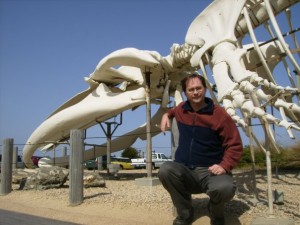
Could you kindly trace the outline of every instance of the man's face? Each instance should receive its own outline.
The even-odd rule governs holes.
[[[206,92],[206,88],[205,88],[200,80],[201,79],[195,78],[191,78],[193,79],[188,80],[186,86],[186,96],[189,101],[193,104],[199,104],[204,103],[205,94]]]

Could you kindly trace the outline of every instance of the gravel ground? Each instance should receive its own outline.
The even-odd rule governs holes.
[[[122,170],[118,175],[118,179],[113,179],[107,176],[104,170],[99,173],[105,178],[106,188],[88,188],[84,189],[84,200],[82,204],[71,208],[68,204],[69,189],[67,184],[65,188],[38,191],[34,190],[21,191],[17,190],[18,186],[14,185],[13,190],[10,194],[4,196],[0,196],[0,209],[15,211],[30,214],[38,215],[42,214],[46,217],[54,217],[63,221],[76,222],[76,224],[85,224],[89,225],[98,224],[172,224],[173,218],[174,220],[172,203],[168,194],[161,185],[150,187],[137,186],[135,182],[135,178],[145,177],[147,173],[146,170]],[[250,225],[253,219],[259,217],[266,217],[270,216],[270,211],[266,203],[267,193],[267,182],[266,171],[256,172],[256,196],[253,186],[252,172],[246,171],[234,171],[234,177],[238,188],[234,199],[227,204],[225,210],[228,225]],[[299,171],[285,171],[273,176],[272,190],[277,190],[284,193],[284,200],[283,204],[274,204],[274,216],[280,218],[284,217],[293,219],[296,225],[300,225],[300,175]],[[204,194],[193,195],[193,203],[197,220],[192,224],[209,224],[206,207],[209,198]],[[88,219],[79,213],[84,213],[84,215],[89,215]],[[153,172],[154,178],[157,174],[157,170]],[[51,210],[58,210],[50,214]],[[99,223],[100,218],[103,223]]]

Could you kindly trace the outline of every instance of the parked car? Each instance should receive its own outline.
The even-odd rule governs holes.
[[[131,165],[131,161],[130,158],[122,157],[111,157],[111,164],[116,164],[120,165],[120,168],[123,169],[134,169],[134,166]],[[98,169],[98,163],[97,158],[95,159],[87,160],[84,165],[85,165],[85,168],[89,170]],[[103,168],[106,169],[107,167],[107,157],[105,156],[103,156]]]
[[[90,170],[97,169],[98,169],[98,161],[96,157],[95,159],[93,159],[85,161],[84,165],[86,169]],[[102,161],[103,169],[106,169],[107,167],[107,158],[105,154],[103,157],[102,155]]]
[[[120,168],[123,169],[134,169],[134,166],[131,165],[131,161],[130,158],[122,157],[112,157],[111,160],[111,164],[116,164],[120,165]]]
[[[172,160],[168,158],[162,153],[152,153],[152,168],[155,169],[160,167],[164,162],[168,161],[172,161]],[[146,168],[146,158],[137,158],[135,159],[131,159],[131,165],[135,168]]]
[[[24,168],[24,164],[22,160],[22,158],[19,154],[17,158],[17,163],[16,168]],[[0,154],[0,172],[1,170],[1,166],[2,158],[2,154]]]
[[[84,165],[86,169],[90,170],[97,169],[98,169],[98,164],[97,159],[93,159],[85,161]]]
[[[39,167],[38,164],[39,160],[44,157],[40,156],[32,156],[31,159],[33,163],[33,164],[35,167]]]

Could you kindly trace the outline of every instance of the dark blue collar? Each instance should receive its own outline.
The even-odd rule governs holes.
[[[197,112],[197,113],[202,114],[209,114],[213,113],[214,105],[214,103],[211,98],[205,97],[205,100],[206,106],[202,108],[198,111]],[[188,100],[183,104],[182,108],[185,110],[193,112],[193,110],[191,106],[189,101]]]

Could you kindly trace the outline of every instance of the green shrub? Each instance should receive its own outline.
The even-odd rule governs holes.
[[[273,168],[277,166],[281,169],[300,169],[300,144],[296,144],[295,146],[280,149],[280,153],[275,152],[271,152],[271,160],[272,164],[271,164]],[[245,147],[244,145],[242,157],[239,164],[238,163],[238,168],[250,168],[252,164],[252,161],[250,147],[251,146],[247,145]],[[255,163],[255,167],[258,168],[265,168],[266,166],[266,160],[265,153],[259,150],[257,146],[254,149]]]

